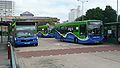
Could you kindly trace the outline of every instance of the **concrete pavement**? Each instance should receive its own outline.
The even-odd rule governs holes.
[[[8,59],[8,55],[7,44],[5,43],[0,43],[0,68],[9,68],[10,62]]]
[[[106,48],[103,48],[107,46],[107,47],[111,47],[111,45],[101,44],[100,45],[82,45],[83,44],[67,43],[67,42],[61,42],[54,39],[50,39],[50,38],[48,38],[46,39],[46,38],[41,38],[39,39],[39,46],[36,47],[29,47],[29,46],[28,47],[18,47],[18,48],[15,48],[16,51],[17,62],[20,67],[20,68],[120,68],[120,59],[119,58],[120,58],[120,51],[119,51],[120,49],[115,50],[116,47],[114,48],[112,44],[112,46],[114,50],[111,51],[108,50],[106,51]],[[100,52],[98,52],[99,50],[94,52],[91,52],[91,51],[86,53],[82,53],[83,51],[86,51],[86,50],[82,50],[82,52],[81,53],[77,53],[77,51],[81,51],[81,49],[87,49],[88,50],[87,48],[89,48],[91,50],[90,48],[95,48],[96,49],[96,46],[98,49],[99,47],[101,48],[101,47],[103,47],[102,49],[103,49],[103,51],[100,50]],[[67,50],[65,50],[65,52],[67,52],[66,54],[63,54],[61,55],[62,54],[52,55],[52,53],[56,52],[59,53],[61,51],[61,49],[63,49],[63,53],[64,53],[64,49],[67,49]],[[50,51],[51,55],[44,56],[44,55],[41,56],[42,53],[39,52],[43,52],[47,50],[48,50],[46,53],[49,54]],[[74,53],[70,53],[70,54],[68,52],[69,52],[69,50],[72,50],[72,52],[74,52]],[[29,56],[30,55],[30,57],[24,57],[24,56]],[[20,53],[23,53],[24,55],[21,55]],[[60,51],[57,52],[56,50],[60,50]],[[77,51],[75,49],[79,49]],[[53,50],[54,52],[52,52]],[[110,48],[110,49],[112,49]],[[104,50],[105,49],[105,51]],[[49,51],[49,50],[51,50]],[[120,47],[119,48],[120,48]],[[108,48],[109,49],[109,48]],[[55,51],[54,50],[55,50]],[[75,50],[75,51],[74,50]],[[44,54],[44,53],[43,53]],[[67,53],[68,53],[68,54]],[[35,55],[35,56],[34,56]]]
[[[24,58],[22,57],[18,59],[18,60],[20,67],[21,68],[120,68],[120,51],[112,51],[108,52],[103,52],[89,53],[73,54],[60,55],[50,56],[33,57],[28,58]]]
[[[39,46],[35,47],[28,46],[26,47],[19,47],[14,50],[17,50],[17,52],[22,52],[33,51],[46,50],[50,50],[63,49],[77,48],[81,48],[94,47],[98,47],[111,46],[111,45],[100,44],[96,45],[88,45],[78,44],[66,42],[62,42],[57,40],[53,38],[39,38]]]

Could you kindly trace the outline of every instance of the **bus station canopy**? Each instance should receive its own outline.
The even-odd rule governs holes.
[[[105,23],[105,25],[118,25],[119,24],[120,26],[120,22],[112,22],[110,23]]]
[[[11,21],[0,21],[0,25],[2,25],[6,26],[10,25]]]

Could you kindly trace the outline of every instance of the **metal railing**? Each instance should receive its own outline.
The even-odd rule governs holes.
[[[10,62],[11,68],[17,68],[16,59],[15,58],[14,49],[11,43],[9,41],[8,44],[8,57],[10,60]]]

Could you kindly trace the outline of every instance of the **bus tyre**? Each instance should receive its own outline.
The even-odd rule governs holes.
[[[14,47],[17,48],[18,47],[15,43]]]
[[[13,46],[16,48],[18,45],[14,43]]]
[[[64,39],[62,36],[60,41],[62,41],[63,43]]]
[[[38,44],[33,45],[36,46],[38,46]]]
[[[74,38],[74,42],[77,43],[78,43],[78,39],[76,38]]]

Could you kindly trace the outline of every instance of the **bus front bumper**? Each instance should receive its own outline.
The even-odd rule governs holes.
[[[32,41],[28,42],[15,42],[15,45],[27,45],[38,44],[38,41]]]

